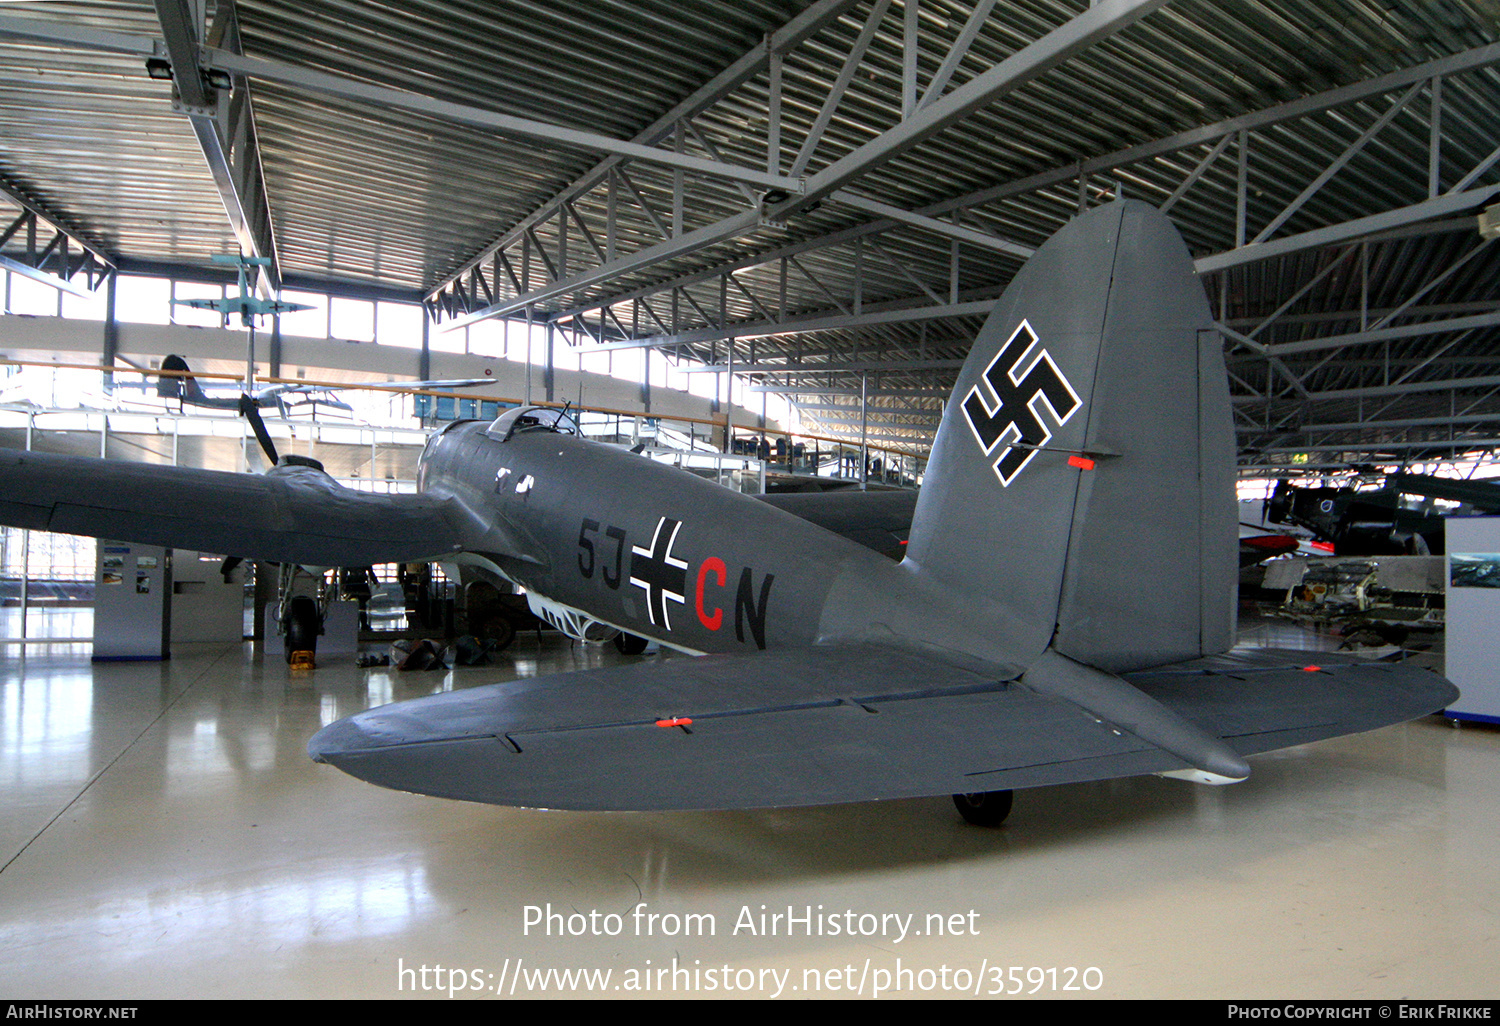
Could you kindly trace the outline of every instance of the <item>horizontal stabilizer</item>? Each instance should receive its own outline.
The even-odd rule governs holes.
[[[1458,688],[1436,674],[1407,664],[1370,661],[1324,653],[1266,651],[1210,657],[1175,666],[1125,675],[1127,679],[1149,697],[1222,740],[1242,757],[1392,725],[1442,710],[1459,698]]]
[[[1207,733],[1122,679],[1068,659],[1049,650],[1022,677],[1023,683],[1036,690],[1068,700],[1156,746],[1181,758],[1191,767],[1217,779],[1239,780],[1249,776],[1249,766],[1221,740]]]
[[[718,809],[831,803],[993,789],[988,776],[1009,768],[1007,787],[1180,768],[1181,761],[1115,731],[1073,705],[920,656],[871,645],[704,657],[555,675],[449,693],[367,711],[331,725],[314,736],[308,750],[314,758],[381,786],[444,797],[515,806],[608,810]]]
[[[1068,700],[901,650],[872,645],[845,645],[747,655],[680,659],[544,677],[454,692],[369,710],[324,728],[308,745],[311,756],[381,786],[457,799],[518,806],[611,810],[717,809],[815,804],[1019,788],[1148,773],[1205,769]],[[1430,674],[1386,664],[1348,663],[1311,673],[1275,657],[1257,662],[1231,660],[1131,678],[1145,694],[1140,705],[1162,705],[1243,755],[1395,722],[1436,710],[1450,700],[1452,687]]]

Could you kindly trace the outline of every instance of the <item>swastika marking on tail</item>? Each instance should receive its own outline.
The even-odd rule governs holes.
[[[993,458],[993,468],[1002,485],[1008,487],[1053,435],[1048,419],[1061,428],[1081,406],[1081,399],[1045,349],[1038,346],[1038,336],[1024,319],[992,360],[982,376],[982,385],[973,386],[963,404],[965,418],[982,451]]]

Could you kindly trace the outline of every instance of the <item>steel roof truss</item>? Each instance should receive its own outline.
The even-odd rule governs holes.
[[[781,29],[775,32],[632,139],[636,143],[647,144],[659,142],[674,131],[678,122],[710,107],[752,78],[763,64],[779,66],[780,55],[802,43],[860,0],[817,0]],[[555,212],[556,205],[566,199],[576,199],[597,187],[611,170],[619,169],[625,158],[613,155],[602,161],[488,246],[468,263],[482,262],[496,250],[514,244],[527,229],[550,218]],[[432,288],[433,296],[467,268],[468,264]],[[768,156],[768,171],[778,171]],[[662,228],[663,238],[670,238],[670,232]]]
[[[1284,123],[1430,81],[1434,77],[1475,71],[1500,63],[1500,44],[1490,44],[1448,57],[1225,120],[999,185],[977,190],[908,212],[841,190],[829,197],[874,212],[878,205],[881,220],[795,243],[792,252],[801,253],[848,242],[859,236],[888,229],[896,219],[992,248],[1015,244],[991,238],[972,237],[937,218],[964,209],[1038,192],[1095,173],[1111,173],[1138,163],[1152,162],[1176,151],[1189,151],[1210,143],[1214,147],[1165,201],[1176,204],[1236,139],[1237,133]],[[1499,147],[1445,196],[1431,199],[1432,207],[1420,204],[1353,222],[1353,228],[1334,225],[1322,230],[1211,255],[1197,261],[1200,274],[1272,256],[1385,232],[1472,208],[1492,194],[1486,189],[1474,190],[1456,203],[1453,199],[1500,158]],[[738,260],[724,267],[737,269],[774,259],[785,249]],[[602,305],[651,292],[649,288],[598,299]],[[710,277],[724,268],[714,268],[690,277]],[[1015,255],[1030,255],[1024,246]]]
[[[996,99],[1162,6],[1167,0],[1103,0],[994,67],[809,178],[805,184],[782,181],[772,187],[796,194],[779,203],[767,203],[764,210],[734,215],[711,224],[532,293],[473,312],[459,321],[461,326],[596,285],[662,261],[687,255],[750,233],[830,195],[853,180]],[[329,76],[297,70],[296,78],[309,83],[316,81],[332,90],[346,86],[321,81]],[[386,101],[410,107],[410,100],[394,95]],[[357,91],[371,89],[355,83],[347,88]]]
[[[232,86],[228,91],[208,85],[198,56],[203,33],[203,4],[189,0],[154,0],[173,71],[174,109],[188,117],[243,255],[269,259],[269,265],[258,265],[255,270],[257,292],[266,299],[280,288],[281,279],[268,200],[263,179],[248,80],[241,74],[231,74]],[[210,42],[228,52],[239,52],[240,45],[234,0],[219,0]]]
[[[90,273],[90,289],[97,283],[92,275],[95,270],[113,269],[117,262],[102,246],[72,225],[68,219],[52,210],[21,187],[0,178],[0,195],[20,208],[20,214],[0,239],[1,247],[23,227],[27,231],[27,256],[19,259],[22,264],[32,264],[41,257],[35,255],[35,241],[39,227],[43,225],[71,240],[72,245],[89,257],[70,270],[61,280],[66,281],[81,269]],[[54,285],[51,280],[43,284]]]
[[[884,19],[892,0],[876,0],[871,12],[844,62],[797,155],[793,160],[789,173],[793,176],[799,176],[803,174],[837,108],[854,77],[877,30]]]
[[[565,148],[608,153],[719,178],[743,181],[766,188],[799,192],[803,184],[797,179],[767,174],[760,170],[721,162],[591,132],[519,117],[401,89],[393,89],[264,58],[253,58],[212,47],[203,47],[204,63],[210,68],[267,80],[372,106],[407,110],[447,121],[469,125]]]
[[[100,262],[93,250],[82,246],[68,233],[51,224],[32,210],[23,210],[0,235],[0,252],[9,246],[9,251],[0,253],[0,267],[43,285],[86,298],[108,274],[110,266]],[[38,242],[42,236],[48,236],[46,243],[39,247]],[[74,280],[83,275],[81,284]]]
[[[1256,245],[1268,239],[1364,147],[1375,135],[1395,118],[1423,88],[1424,82],[1412,86],[1383,114],[1322,171],[1302,192],[1264,227],[1251,242]]]
[[[1303,233],[1219,253],[1195,260],[1195,269],[1202,274],[1302,251],[1340,243],[1389,229],[1441,217],[1480,206],[1500,192],[1500,184],[1458,193],[1451,193],[1401,208],[1324,227]]]

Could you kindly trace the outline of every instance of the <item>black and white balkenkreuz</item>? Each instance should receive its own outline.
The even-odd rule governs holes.
[[[1038,346],[1038,337],[1027,321],[1023,320],[987,367],[980,385],[973,386],[963,404],[965,418],[982,451],[993,458],[994,469],[1003,486],[1007,487],[1052,437],[1049,419],[1061,428],[1081,406],[1081,399],[1045,349]]]
[[[646,592],[648,618],[651,624],[671,630],[667,601],[684,604],[687,563],[673,556],[673,549],[681,525],[679,521],[663,516],[658,521],[649,549],[633,545],[630,584]]]

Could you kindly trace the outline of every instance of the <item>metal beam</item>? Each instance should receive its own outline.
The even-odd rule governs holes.
[[[1404,395],[1412,393],[1477,388],[1492,388],[1500,386],[1500,376],[1495,375],[1466,378],[1442,379],[1419,382],[1406,382],[1398,385],[1361,387],[1307,393],[1305,397],[1307,401],[1324,401],[1358,399],[1383,395]],[[1234,396],[1231,402],[1242,405],[1267,404],[1266,396]]]
[[[871,407],[869,412],[885,415],[898,415],[939,418],[943,412],[939,409],[919,408],[909,407]],[[793,403],[798,410],[807,411],[828,411],[855,414],[861,410],[858,406],[842,403],[838,404],[807,402],[793,399]]]
[[[860,0],[818,0],[779,30],[771,34],[714,78],[632,138],[632,142],[647,145],[661,141],[671,133],[678,122],[708,108],[752,78],[769,59],[795,47],[856,4]],[[619,167],[626,158],[612,155],[602,161],[497,239],[487,245],[473,258],[428,290],[428,301],[474,266],[484,263],[497,252],[521,240],[526,230],[552,217],[559,205],[584,195],[604,181],[611,170]],[[775,173],[775,167],[768,167],[768,172]]]
[[[607,153],[773,189],[800,193],[803,187],[801,180],[766,173],[762,170],[716,161],[586,131],[550,124],[403,90],[379,86],[273,60],[243,56],[220,49],[203,48],[208,67],[292,86],[381,108],[395,108],[567,148]]]
[[[0,194],[24,210],[46,222],[69,238],[81,249],[92,254],[98,262],[112,268],[118,261],[102,244],[75,226],[70,220],[54,211],[19,185],[0,177]]]
[[[990,234],[944,221],[850,193],[846,190],[839,190],[830,197],[832,201],[881,217],[922,228],[929,231],[1013,256],[1024,261],[1035,253],[1033,249]]]
[[[1478,328],[1500,326],[1500,312],[1473,316],[1423,322],[1351,333],[1337,336],[1266,346],[1266,353],[1272,357],[1400,339],[1417,337]]]
[[[757,211],[747,211],[605,264],[562,281],[555,281],[543,288],[509,300],[487,306],[450,322],[448,328],[454,329],[513,312],[556,298],[622,274],[710,246],[754,230],[760,225]],[[597,309],[591,306],[581,310]]]
[[[282,284],[287,289],[325,293],[344,298],[418,305],[422,302],[422,294],[416,291],[371,283],[355,282],[342,282],[319,277],[293,274],[285,277]],[[182,263],[144,260],[121,256],[116,265],[120,273],[136,276],[179,279],[200,282],[234,284],[237,279],[236,271],[218,265],[200,266]]]
[[[898,222],[891,219],[882,219],[835,232],[829,235],[803,240],[745,256],[721,265],[622,293],[616,293],[584,305],[557,312],[557,316],[577,315],[604,307],[646,298],[715,279],[723,274],[743,271],[777,262],[809,251],[848,243],[898,227]],[[983,294],[999,298],[1000,288],[968,289],[965,294],[971,297]],[[800,269],[801,265],[792,260],[793,265]]]
[[[980,0],[973,9],[961,32],[930,82],[918,106],[925,107],[936,101],[942,94],[962,60],[967,54],[985,24],[996,0]]]
[[[1418,83],[1413,85],[1400,97],[1368,128],[1337,157],[1290,203],[1265,226],[1252,241],[1252,245],[1262,243],[1268,238],[1299,210],[1308,200],[1356,155],[1362,150],[1367,143],[1394,119],[1424,87],[1425,83]]]
[[[1375,419],[1369,421],[1303,425],[1295,430],[1306,433],[1317,432],[1356,431],[1374,428],[1384,430],[1413,427],[1447,427],[1471,424],[1500,423],[1500,413],[1417,418]]]
[[[1394,307],[1372,307],[1364,311],[1353,309],[1319,311],[1297,314],[1283,314],[1276,319],[1276,325],[1281,326],[1359,320],[1362,312],[1373,319],[1394,313],[1402,313],[1412,316],[1429,316],[1482,313],[1500,310],[1500,300],[1476,300],[1472,301],[1415,305],[1398,310]],[[1233,329],[1252,328],[1267,320],[1262,314],[1231,319],[1222,323]],[[1467,219],[1472,230],[1472,219]]]
[[[1424,450],[1467,450],[1500,447],[1500,437],[1461,438],[1423,440],[1419,441],[1365,441],[1269,447],[1258,449],[1256,454],[1293,454],[1307,452],[1370,452]]]
[[[922,213],[938,216],[962,207],[981,205],[1070,181],[1084,174],[1105,172],[1189,148],[1216,142],[1226,135],[1274,125],[1391,92],[1437,75],[1449,75],[1481,69],[1500,63],[1500,43],[1494,43],[1402,70],[1202,126],[1002,184],[975,191],[922,209]]]
[[[174,108],[188,117],[243,255],[269,259],[270,264],[256,266],[256,291],[265,299],[281,288],[281,275],[275,244],[269,203],[264,183],[248,80],[241,74],[232,75],[233,89],[226,93],[207,84],[199,57],[202,27],[200,6],[188,0],[154,0],[173,70]],[[241,49],[236,11],[232,0],[219,0],[211,41],[226,52],[238,53]]]
[[[860,314],[843,314],[790,318],[780,322],[767,321],[738,323],[609,344],[601,349],[649,348],[733,339],[761,338],[822,331],[845,330],[896,323],[905,323],[953,317],[989,315],[996,303],[992,298],[975,301],[935,306],[923,306],[870,310]]]
[[[888,429],[931,433],[940,422],[941,415],[935,412],[931,417],[922,417],[923,423],[904,424],[889,419],[890,410],[877,407],[869,408],[867,419],[856,416],[841,416],[817,413],[800,406],[799,410],[806,417],[813,419],[822,424],[835,425],[840,424],[855,425],[873,421],[877,426]]]
[[[182,104],[192,108],[207,108],[213,101],[210,89],[205,85],[198,59],[198,47],[204,35],[203,30],[204,5],[186,0],[153,0],[173,71],[174,89]]]
[[[929,398],[944,399],[949,397],[952,389],[871,389],[862,393],[861,390],[837,387],[826,387],[809,384],[805,386],[777,385],[757,385],[747,386],[745,390],[749,392],[791,395],[829,395],[858,397],[862,394],[872,398],[885,397]]]
[[[934,440],[930,431],[926,437],[915,438],[882,433],[868,432],[862,436],[856,431],[851,433],[851,437],[837,440],[842,444],[858,446],[861,441],[889,445],[904,445],[922,449],[929,448]],[[843,429],[829,428],[828,430],[837,432]]]
[[[0,254],[0,269],[23,276],[40,284],[66,292],[82,298],[88,298],[93,294],[88,290],[77,286],[57,275],[44,271],[18,260]]]
[[[912,360],[894,358],[890,360],[830,363],[772,364],[763,363],[736,365],[732,368],[735,375],[752,376],[778,374],[794,375],[837,372],[883,372],[902,373],[910,371],[960,369],[966,361],[962,359]],[[723,373],[731,369],[728,365],[717,364],[681,369],[678,373]],[[745,337],[737,334],[736,338]]]
[[[834,82],[799,151],[793,160],[790,171],[794,175],[801,175],[809,162],[846,91],[853,79],[870,43],[883,22],[891,0],[876,0],[874,5],[863,27]]]
[[[1472,209],[1482,205],[1500,192],[1500,184],[1460,193],[1446,195],[1394,210],[1267,242],[1252,244],[1195,260],[1195,270],[1200,274],[1205,274],[1302,251],[1331,245],[1377,232]]]
[[[826,198],[846,185],[1103,40],[1109,38],[1165,5],[1168,0],[1102,0],[950,93],[917,110],[910,117],[807,179],[803,194],[767,207],[767,220],[781,220]]]
[[[0,14],[0,39],[49,44],[63,47],[146,58],[162,54],[161,43],[153,37],[100,30],[68,21],[50,21]]]

